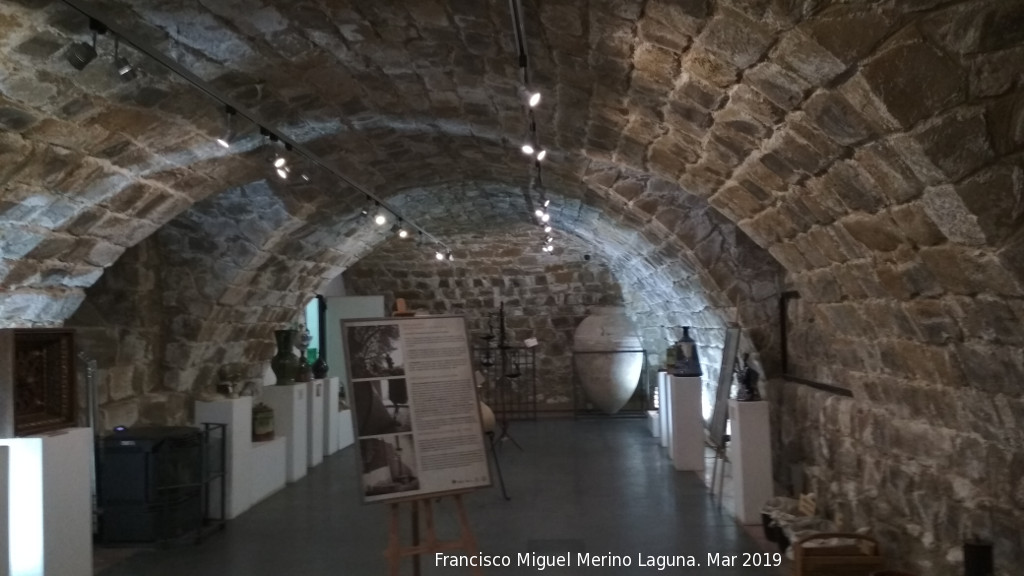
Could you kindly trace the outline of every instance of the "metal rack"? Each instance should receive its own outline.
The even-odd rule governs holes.
[[[473,349],[474,363],[485,377],[486,382],[480,389],[480,397],[498,416],[513,420],[537,420],[536,383],[536,349],[517,346],[507,346],[503,348],[479,347]]]
[[[97,452],[97,463],[101,527],[100,541],[105,544],[149,544],[167,545],[191,541],[198,543],[213,531],[223,528],[226,516],[226,424],[204,423],[201,428],[170,427],[164,437],[157,429],[139,429],[141,436],[133,435],[133,429],[122,430],[100,440]],[[210,511],[213,501],[219,501],[219,510]],[[215,489],[218,493],[219,499],[213,499]]]

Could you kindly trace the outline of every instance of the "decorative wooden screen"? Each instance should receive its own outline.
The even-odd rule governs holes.
[[[65,329],[14,329],[4,330],[0,342],[0,351],[3,357],[0,367],[0,389],[3,407],[0,411],[0,436],[29,436],[76,425],[77,406],[75,396],[74,331]]]

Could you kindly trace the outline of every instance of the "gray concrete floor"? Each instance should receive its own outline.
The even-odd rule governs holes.
[[[522,452],[506,440],[498,450],[511,501],[504,501],[497,485],[466,496],[467,511],[482,553],[511,556],[513,567],[487,569],[483,573],[507,576],[526,574],[579,575],[597,572],[619,575],[671,573],[724,576],[778,576],[779,568],[708,566],[708,554],[735,555],[742,562],[744,553],[763,553],[765,549],[728,514],[728,501],[724,508],[710,498],[703,478],[694,473],[676,472],[641,419],[585,419],[511,423],[509,433],[523,448]],[[200,544],[123,553],[98,550],[98,559],[115,560],[114,564],[98,572],[101,576],[179,576],[386,575],[387,505],[361,505],[354,451],[347,449],[327,459],[302,480],[292,484],[234,520]],[[631,558],[631,568],[570,567],[544,569],[515,565],[518,554],[531,552],[547,554],[570,552],[575,563],[578,552],[621,555]],[[638,555],[693,555],[700,568],[639,567]],[[452,508],[444,501],[437,506],[439,537],[457,536]],[[423,575],[470,574],[469,569],[435,566],[433,557],[422,559]]]

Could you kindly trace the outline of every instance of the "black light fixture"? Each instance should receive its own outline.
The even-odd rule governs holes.
[[[216,140],[219,145],[226,149],[230,148],[233,139],[235,135],[234,132],[234,118],[236,114],[236,110],[230,105],[225,105],[226,122],[226,126],[224,135]]]
[[[96,41],[97,33],[101,34],[106,32],[106,26],[94,19],[90,18],[90,28],[92,36],[92,44],[81,42],[75,43],[70,46],[66,54],[67,61],[76,69],[81,71],[96,58],[97,54],[96,47]]]
[[[119,37],[115,36],[114,61],[114,66],[118,74],[122,81],[127,82],[135,80],[138,75],[137,71],[133,65],[124,57],[119,55]]]
[[[387,223],[387,219],[386,210],[378,203],[375,204],[377,209],[374,218],[375,225],[382,226]]]

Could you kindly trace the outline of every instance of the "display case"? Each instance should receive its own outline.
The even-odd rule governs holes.
[[[203,424],[201,428],[187,427],[145,427],[118,429],[97,441],[97,468],[100,541],[105,544],[122,543],[159,543],[188,538],[199,540],[210,531],[222,527],[224,518],[226,453],[226,427],[222,424]],[[217,502],[220,510],[210,511],[211,501]]]

